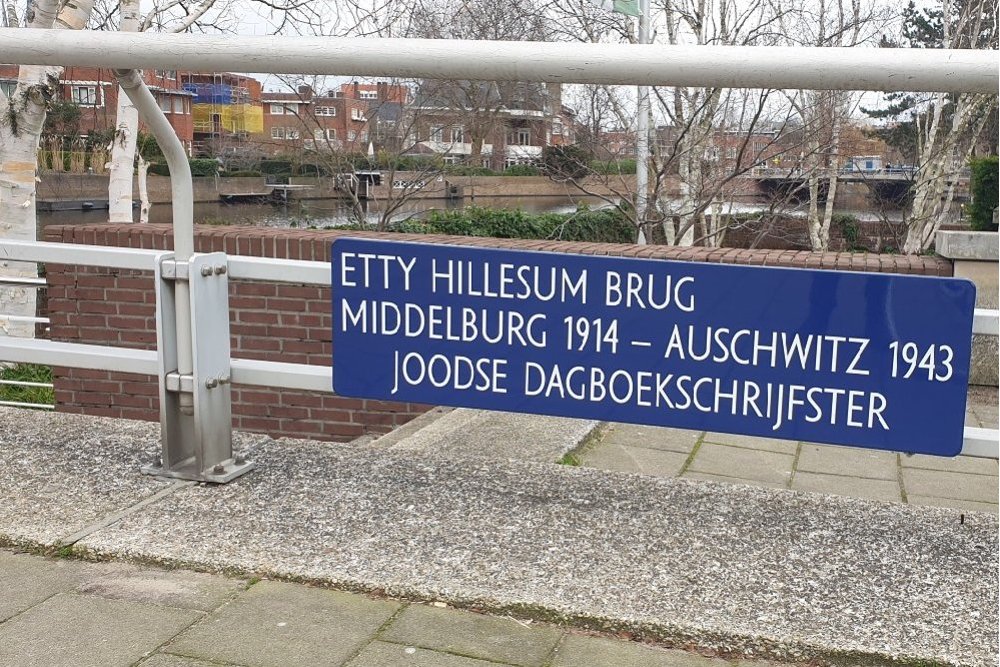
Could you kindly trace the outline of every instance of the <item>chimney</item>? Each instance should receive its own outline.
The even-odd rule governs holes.
[[[380,103],[388,101],[388,86],[387,82],[377,82],[377,99]]]
[[[359,83],[355,81],[352,85],[353,94],[352,96],[354,100],[360,99],[359,88]]]
[[[303,84],[298,86],[297,91],[300,98],[304,100],[308,100],[312,98],[313,94],[313,90],[311,86],[307,84]]]
[[[562,106],[561,89],[561,83],[551,82],[545,84],[548,96],[551,113],[556,114],[560,112]]]

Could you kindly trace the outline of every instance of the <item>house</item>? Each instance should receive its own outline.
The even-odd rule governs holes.
[[[73,104],[80,113],[73,118],[72,126],[65,125],[61,129],[79,137],[95,134],[109,134],[113,132],[117,121],[117,107],[119,87],[111,70],[91,67],[66,67],[61,75],[56,93],[57,100]],[[143,72],[143,78],[178,137],[187,149],[191,150],[194,136],[192,114],[192,93],[184,89],[178,72],[171,70],[148,70]],[[12,65],[0,65],[0,87],[7,93],[12,92],[16,85],[19,67]]]
[[[408,138],[410,145],[405,154],[438,156],[446,163],[480,166],[501,170],[514,165],[533,163],[540,159],[544,146],[573,144],[575,121],[572,111],[562,105],[560,84],[463,81],[445,82],[424,80],[419,86],[414,103],[409,108],[412,126]]]
[[[261,85],[257,80],[241,74],[227,73],[201,74],[183,73],[183,88],[193,95],[192,112],[194,136],[194,154],[206,157],[222,157],[229,163],[244,154],[252,151],[247,144],[248,137],[263,132],[263,112],[261,104]]]
[[[368,101],[340,95],[337,91],[318,94],[308,85],[298,86],[297,92],[265,92],[262,96],[264,115],[263,133],[259,140],[260,146],[268,153],[274,155],[306,150],[352,153],[362,152],[368,148]]]

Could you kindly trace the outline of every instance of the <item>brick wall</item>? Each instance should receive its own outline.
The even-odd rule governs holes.
[[[197,251],[329,262],[331,241],[342,235],[560,252],[744,264],[951,276],[952,265],[941,258],[796,251],[689,248],[535,240],[513,240],[457,237],[209,226],[196,230]],[[155,303],[152,273],[49,264],[46,268],[52,340],[155,349]],[[230,280],[230,309],[231,343],[234,357],[323,365],[331,360],[331,304],[329,288]],[[327,394],[238,386],[233,388],[234,427],[274,435],[346,440],[368,433],[384,433],[426,411],[430,406],[338,397]],[[58,368],[53,369],[57,407],[59,411],[150,420],[158,420],[158,388],[153,376]],[[104,225],[46,227],[45,241],[155,249],[172,248],[172,235],[169,225]]]

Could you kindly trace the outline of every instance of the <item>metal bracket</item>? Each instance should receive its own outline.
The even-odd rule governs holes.
[[[232,452],[232,422],[230,350],[227,262],[225,253],[194,254],[189,264],[176,261],[172,254],[163,254],[156,267],[158,357],[160,378],[161,456],[156,462],[142,467],[143,473],[204,482],[225,483],[253,469],[255,465]],[[175,336],[177,321],[175,290],[178,281],[187,278],[189,292],[193,373],[184,375],[178,372],[177,344]],[[189,395],[193,408],[182,409],[182,395]]]
[[[165,377],[166,391],[173,392],[178,392],[193,393],[193,384],[194,380],[193,375],[181,375],[175,372],[169,372]]]
[[[163,259],[160,263],[161,276],[165,279],[176,280],[188,280],[189,276],[188,263],[178,262],[172,259]]]

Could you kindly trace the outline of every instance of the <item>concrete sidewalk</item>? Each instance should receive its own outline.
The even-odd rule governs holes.
[[[881,665],[915,664],[994,667],[997,660],[997,518],[992,514],[698,480],[668,479],[505,458],[502,452],[450,458],[374,446],[349,446],[236,434],[236,448],[261,465],[258,471],[222,488],[138,476],[137,466],[154,455],[159,437],[157,424],[1,409],[0,424],[0,542],[84,556],[322,584],[344,590],[487,611],[497,615],[632,636],[673,648],[692,648],[732,658],[763,657],[794,662]],[[230,640],[205,630],[206,649]],[[70,610],[63,617],[67,627],[86,614]]]
[[[998,513],[998,465],[996,460],[961,457],[953,459],[744,436],[622,424],[605,425],[601,435],[567,458],[570,462],[601,469],[665,477],[677,477],[819,493],[973,511]],[[996,429],[998,421],[997,389],[975,388],[970,390],[966,423],[973,426]]]
[[[754,662],[705,657],[696,653],[642,645],[624,640],[596,637],[550,625],[435,606],[329,590],[297,584],[237,578],[116,563],[92,563],[0,551],[0,577],[5,593],[0,599],[0,664],[15,667],[70,665],[74,667],[208,667],[212,666],[335,667],[486,667],[504,665],[523,667],[754,667]]]

